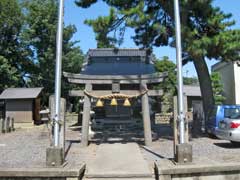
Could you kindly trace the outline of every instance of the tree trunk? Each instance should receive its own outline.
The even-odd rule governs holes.
[[[203,103],[203,108],[205,116],[205,126],[207,121],[209,116],[213,109],[214,104],[214,100],[212,86],[211,80],[207,65],[205,60],[204,57],[197,57],[199,58],[194,58],[193,62],[198,75],[202,97]]]

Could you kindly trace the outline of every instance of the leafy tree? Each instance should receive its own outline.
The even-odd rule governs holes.
[[[206,59],[231,60],[235,60],[239,58],[240,42],[240,30],[233,30],[230,28],[235,22],[231,20],[231,14],[226,14],[219,9],[212,6],[212,0],[184,0],[180,1],[182,26],[182,44],[183,48],[184,64],[192,60],[197,72],[203,100],[203,104],[206,118],[211,112],[214,102],[212,87],[211,81],[206,62]],[[108,5],[116,8],[121,16],[126,16],[125,26],[135,28],[135,35],[133,38],[136,44],[146,48],[150,48],[154,46],[175,46],[175,35],[174,30],[175,23],[174,18],[173,3],[172,1],[158,0],[129,0],[125,1],[113,0],[104,0]],[[86,8],[98,1],[94,0],[77,0],[76,5]]]
[[[167,72],[168,74],[168,75],[164,81],[164,82],[161,86],[162,89],[166,92],[172,91],[173,92],[175,91],[176,83],[176,65],[166,56],[164,56],[161,60],[157,60],[154,65],[157,72]]]
[[[49,95],[54,93],[55,66],[56,52],[56,38],[58,17],[57,15],[58,11],[58,7],[57,0],[24,0],[23,3],[25,19],[25,28],[23,31],[23,39],[27,42],[31,49],[32,49],[33,53],[31,58],[34,59],[35,64],[34,71],[31,72],[28,77],[29,79],[29,84],[34,87],[39,86],[44,87],[45,99],[43,100],[47,103],[47,99]],[[79,47],[76,46],[76,42],[71,41],[71,39],[76,30],[75,26],[70,25],[65,27],[64,26],[63,37],[63,52],[62,63],[63,71],[69,71],[74,73],[78,73],[80,72],[83,60],[83,54]],[[62,86],[62,93],[66,96],[68,89],[71,88],[69,84],[63,81]]]
[[[183,84],[186,85],[199,85],[198,78],[196,77],[183,77]]]
[[[221,82],[221,77],[219,73],[217,72],[212,72],[211,77],[213,90],[215,103],[216,105],[220,105],[223,104],[223,103],[225,100],[226,99],[224,95],[223,86]]]
[[[28,72],[29,67],[31,67],[31,61],[28,57],[29,51],[21,40],[20,38],[23,22],[22,18],[23,16],[19,5],[17,0],[1,0],[0,3],[0,78],[1,76],[0,83],[0,93],[4,88],[18,86],[22,86],[26,85],[23,76],[25,74]]]
[[[156,102],[160,102],[166,105],[169,105],[169,108],[172,107],[172,98],[176,92],[176,65],[166,56],[164,56],[163,59],[155,61],[155,68],[157,72],[167,72],[168,74],[168,75],[164,80],[164,81],[154,88],[158,89],[161,88],[163,91],[163,96]]]
[[[8,60],[2,56],[0,56],[0,77],[1,75],[0,82],[0,92],[6,88],[9,87],[14,87],[17,83],[18,85],[18,82],[20,78],[16,68],[15,68],[9,64]]]

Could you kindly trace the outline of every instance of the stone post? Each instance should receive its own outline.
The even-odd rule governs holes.
[[[60,125],[59,140],[59,146],[64,149],[62,150],[65,151],[65,128],[66,130],[65,124],[66,124],[65,120],[66,104],[66,100],[63,98],[61,98],[61,102],[60,107],[61,111],[60,114],[60,123],[61,121]],[[53,95],[52,94],[49,98],[49,108],[51,115],[50,114],[51,120],[54,119],[55,113],[54,115],[55,109],[55,99],[54,101],[55,96]]]
[[[2,124],[2,133],[5,133],[6,131],[6,124],[7,118],[3,118],[2,121],[3,119]]]
[[[84,97],[83,111],[82,128],[82,132],[81,143],[82,147],[86,147],[88,146],[89,130],[89,122],[91,117],[90,116],[91,107],[90,96],[89,98],[86,94]],[[85,90],[89,92],[90,91],[92,90],[92,84],[86,84],[85,86]]]
[[[5,128],[4,128],[6,133],[9,132],[9,122],[10,124],[9,120],[10,122],[10,117],[6,117],[8,118],[5,118]]]
[[[184,93],[183,97],[184,107],[185,113],[184,111],[185,115],[185,129],[184,127],[185,131],[184,133],[185,143],[188,143],[189,141],[189,130],[188,126],[189,128],[188,122],[189,120],[187,116],[186,117],[188,110],[188,102],[187,97]]]
[[[11,127],[12,121],[11,123],[12,119],[13,118],[8,117],[7,128],[8,126],[7,132],[11,132]]]
[[[52,167],[56,166],[60,166],[64,163],[65,159],[65,117],[66,103],[65,99],[61,98],[60,103],[60,109],[59,134],[59,147],[51,146],[46,150],[46,165]],[[55,96],[53,95],[49,97],[49,105],[51,116],[51,120],[53,120],[55,115]]]
[[[174,96],[173,99],[173,134],[174,138],[173,142],[174,150],[174,158],[176,155],[176,147],[179,143],[178,138],[178,126],[177,119],[178,113],[177,100],[177,96]]]
[[[187,143],[189,142],[189,137],[188,133],[189,133],[188,129],[188,125],[187,118],[185,119],[185,123],[184,139],[186,143],[180,144],[179,141],[179,130],[178,132],[179,125],[179,121],[177,121],[178,111],[177,95],[176,97],[175,95],[173,100],[174,108],[174,122],[173,126],[174,140],[174,153],[175,161],[179,164],[183,164],[192,162],[192,148],[191,144]],[[184,112],[186,118],[187,102],[187,97],[185,94],[183,97],[184,108],[185,110]]]
[[[14,118],[11,118],[11,131],[14,131],[15,130],[14,125]]]
[[[149,105],[148,95],[146,92],[143,96],[142,94],[142,113],[144,129],[144,134],[145,144],[146,146],[150,146],[152,142],[151,124],[150,118]],[[145,84],[141,84],[140,90],[143,91],[147,90],[147,85]]]
[[[0,133],[4,132],[3,131],[3,121],[4,121],[2,117],[0,120]]]

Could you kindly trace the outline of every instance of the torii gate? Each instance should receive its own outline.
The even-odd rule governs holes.
[[[114,95],[120,94],[128,96],[132,96],[137,95],[141,96],[142,106],[142,114],[144,129],[144,135],[145,145],[149,146],[152,142],[151,127],[148,96],[160,96],[163,94],[162,90],[148,90],[148,84],[158,83],[162,82],[167,75],[166,73],[160,73],[144,75],[130,75],[126,76],[120,75],[101,75],[101,76],[81,74],[76,74],[68,73],[64,72],[64,76],[67,77],[70,83],[79,84],[84,84],[86,90],[74,90],[70,91],[69,96],[77,96],[84,97],[83,114],[82,131],[82,135],[81,142],[83,147],[88,145],[89,134],[88,129],[89,131],[90,112],[91,108],[90,95],[83,92],[85,91],[100,96],[112,94]],[[101,84],[112,84],[112,90],[92,90],[92,85],[98,85]],[[133,90],[129,89],[121,90],[120,87],[121,84],[138,84],[140,88],[139,90]]]
[[[54,120],[55,123],[54,128],[54,148],[51,148],[47,149],[47,154],[50,153],[50,156],[54,156],[57,152],[58,156],[58,157],[62,157],[63,150],[59,146],[59,128],[60,114],[61,82],[61,70],[62,48],[62,44],[63,22],[63,16],[64,4],[64,0],[60,0],[59,6],[58,21],[57,41],[56,56],[56,66],[55,89],[55,112],[56,116]],[[183,103],[183,88],[182,65],[182,60],[181,37],[180,15],[179,10],[179,2],[178,0],[174,0],[174,12],[176,24],[175,26],[176,32],[176,52],[178,80],[178,118],[179,122],[180,146],[178,146],[184,150],[185,146],[184,137],[184,123],[185,119]],[[89,84],[90,85],[86,85],[86,89],[91,89],[91,85]],[[185,152],[180,150],[179,153],[183,155],[183,157]],[[58,164],[59,165],[60,165],[64,162],[60,160]],[[143,101],[145,101],[145,98],[143,98]]]

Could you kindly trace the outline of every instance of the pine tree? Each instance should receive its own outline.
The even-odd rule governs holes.
[[[239,59],[240,43],[240,30],[232,30],[231,27],[235,23],[231,18],[231,14],[227,14],[212,5],[212,0],[182,0],[180,1],[182,36],[182,43],[184,60],[183,64],[192,61],[196,69],[202,94],[205,116],[207,119],[213,108],[214,102],[212,86],[210,75],[206,63],[206,59],[215,59],[223,61],[233,61]],[[125,1],[113,0],[104,0],[108,5],[117,9],[120,16],[126,17],[124,22],[126,26],[133,28],[135,32],[133,39],[137,45],[146,48],[151,48],[154,46],[175,46],[175,23],[174,18],[173,3],[172,1],[158,0],[129,0]],[[75,2],[79,6],[86,8],[97,1],[95,0],[79,0]]]

